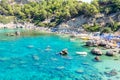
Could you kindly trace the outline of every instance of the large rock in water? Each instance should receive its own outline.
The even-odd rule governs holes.
[[[107,51],[106,54],[108,56],[114,56],[115,55],[113,51]]]
[[[112,47],[108,45],[105,46],[106,49],[110,49]]]
[[[63,49],[65,50],[62,50],[59,54],[64,56],[68,54],[67,49]]]
[[[96,42],[92,40],[90,40],[86,42],[86,46],[97,46]]]
[[[20,36],[20,32],[18,31],[16,31],[15,34],[16,36]]]
[[[106,46],[107,45],[106,41],[101,41],[99,45],[100,46]]]
[[[93,41],[90,40],[86,42],[86,46],[93,46],[94,45]]]
[[[15,36],[15,34],[13,33],[8,33],[5,35],[10,36]]]
[[[91,53],[97,55],[102,55],[102,51],[100,49],[96,48],[95,48],[91,50]]]

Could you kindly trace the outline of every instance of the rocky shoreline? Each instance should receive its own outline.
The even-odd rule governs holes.
[[[22,35],[20,29],[21,31],[21,29],[29,32],[33,31],[31,32],[35,32],[48,33],[52,33],[50,29],[51,28],[44,27],[40,27],[33,25],[35,24],[29,23],[18,23],[16,24],[12,22],[11,23],[5,24],[0,23],[0,29],[13,29],[16,31],[14,32],[9,32],[5,34],[8,36],[18,36]]]
[[[100,33],[98,36],[95,36],[96,33],[90,33],[84,31],[84,30],[77,32],[79,31],[74,30],[74,32],[72,29],[72,31],[68,29],[66,30],[63,29],[61,30],[54,28],[39,27],[34,25],[35,24],[29,23],[23,23],[25,24],[20,23],[16,24],[12,23],[10,23],[5,25],[4,24],[0,24],[0,29],[7,29],[5,28],[12,29],[18,29],[20,28],[28,30],[37,31],[47,33],[53,33],[62,35],[65,34],[70,35],[71,39],[72,38],[76,37],[84,40],[88,40],[86,42],[86,46],[93,47],[95,47],[95,48],[91,50],[91,54],[92,53],[96,55],[102,55],[102,53],[100,49],[96,48],[96,47],[100,47],[98,46],[105,48],[105,49],[109,49],[106,53],[106,55],[110,56],[114,56],[116,52],[117,53],[120,53],[120,45],[116,44],[119,43],[120,43],[120,36],[116,36],[110,40],[102,37],[101,39]],[[21,35],[20,31],[17,31],[13,33],[7,33],[7,36],[19,36]]]
[[[65,34],[69,36],[71,40],[72,38],[74,41],[74,38],[76,38],[84,40],[86,44],[84,45],[88,47],[92,47],[92,49],[90,51],[92,55],[93,53],[93,61],[97,62],[95,63],[99,62],[98,63],[102,61],[104,61],[104,59],[100,56],[104,56],[104,55],[112,57],[111,56],[114,58],[114,56],[119,56],[120,54],[120,47],[118,47],[117,43],[119,42],[120,38],[115,37],[111,39],[107,39],[104,37],[102,37],[99,35],[96,36],[95,34],[97,33],[80,32],[79,34],[76,30],[76,32],[74,31],[69,31],[67,32],[66,30],[62,30],[58,31],[60,30],[52,31],[55,29],[53,28],[37,27],[31,24],[31,25],[29,24],[28,26],[27,23],[25,27],[25,25],[21,25],[17,26],[15,25],[10,27],[9,25],[9,27],[3,26],[5,27],[0,27],[2,29],[7,29],[5,28],[12,29],[22,29],[20,28],[34,31],[36,31],[48,33],[52,33],[59,34],[63,36]],[[102,73],[109,77],[113,77],[117,75],[118,75],[119,71],[118,73],[118,70],[114,70],[114,68],[110,68],[109,71],[104,70]],[[8,32],[7,36],[21,36],[21,32],[20,34],[19,30],[11,34],[11,33],[9,34]],[[40,59],[36,56],[33,56],[33,59],[38,60]],[[83,72],[79,70],[75,71],[78,73],[82,73]],[[101,48],[101,47],[104,48],[105,52],[104,53],[102,49]],[[34,46],[29,46],[29,48],[33,47]],[[118,60],[118,58],[115,58],[115,60]]]

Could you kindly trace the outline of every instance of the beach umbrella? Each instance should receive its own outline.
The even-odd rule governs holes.
[[[112,34],[108,34],[110,35],[106,36],[106,39],[110,40],[113,39],[114,36]]]
[[[120,47],[120,42],[118,44],[117,42],[119,49]]]

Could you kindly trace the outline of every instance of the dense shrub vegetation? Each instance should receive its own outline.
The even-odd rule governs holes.
[[[13,0],[1,0],[0,5],[0,15],[5,16],[15,16],[15,19],[13,20],[18,21],[26,22],[28,21],[40,26],[47,26],[52,27],[57,25],[64,21],[66,21],[72,18],[80,15],[84,15],[88,17],[90,17],[96,15],[98,13],[104,13],[108,15],[109,14],[120,11],[120,0],[93,0],[93,2],[89,3],[85,3],[80,1],[74,0],[43,0],[39,2],[39,0],[36,2],[29,2],[26,4],[18,4]],[[90,31],[95,31],[99,30],[100,25],[95,25],[90,27],[84,28]],[[111,27],[114,28],[114,31],[118,29],[118,25],[113,24]],[[47,22],[44,23],[42,22],[46,20]],[[48,20],[49,18],[50,20],[50,21]],[[23,0],[18,0],[21,1]],[[0,21],[3,22],[5,21]]]
[[[2,16],[0,14],[0,23],[6,24],[11,22],[14,21],[14,16],[6,16],[8,17]]]
[[[40,23],[46,19],[51,18],[52,20],[50,21],[55,23],[50,24],[51,26],[55,24],[56,25],[73,17],[78,16],[83,14],[87,16],[91,16],[96,14],[100,12],[99,11],[98,7],[95,6],[99,4],[95,3],[91,4],[87,3],[84,3],[73,0],[42,0],[44,1],[37,3],[39,2],[30,2],[27,4],[13,4],[14,1],[12,0],[11,2],[6,0],[2,0],[0,4],[0,13],[1,15],[10,16],[16,16],[18,20],[19,19],[22,19],[24,21],[29,21],[34,23],[38,25],[44,25]]]
[[[101,8],[101,12],[103,12],[107,14],[116,13],[114,12],[119,12],[120,10],[120,0],[99,0],[100,8]]]

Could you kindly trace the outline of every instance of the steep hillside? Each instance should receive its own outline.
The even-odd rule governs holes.
[[[3,17],[13,16],[14,17],[13,22],[29,22],[35,24],[36,26],[49,27],[55,27],[59,29],[66,28],[72,30],[81,30],[81,26],[82,27],[87,31],[94,32],[98,31],[105,32],[113,32],[117,31],[120,27],[120,0],[92,0],[94,1],[90,3],[80,2],[82,1],[68,0],[43,0],[42,2],[38,2],[42,0],[39,0],[2,0],[0,4],[0,16],[2,16],[1,19],[2,20]],[[6,19],[5,17],[4,21],[1,21],[2,23],[6,23],[11,22]],[[19,4],[16,4],[17,3]]]
[[[72,19],[68,21],[62,23],[55,28],[58,28],[60,30],[64,29],[68,29],[73,30],[81,29],[81,27],[85,26],[83,25],[94,26],[94,23],[99,25],[101,27],[105,27],[109,25],[107,24],[111,24],[113,21],[118,23],[119,26],[120,24],[120,12],[116,12],[118,13],[114,13],[110,15],[99,14],[94,17],[86,17],[83,15]]]

